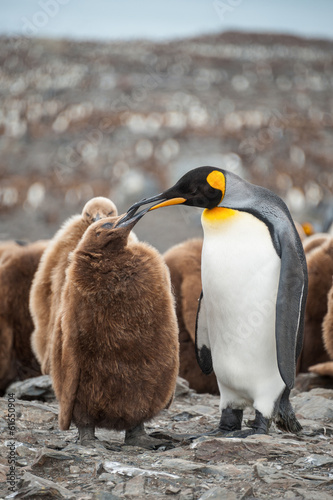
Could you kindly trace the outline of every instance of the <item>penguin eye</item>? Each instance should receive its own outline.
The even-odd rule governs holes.
[[[196,196],[194,195],[198,194],[199,190],[198,186],[195,186],[189,190],[189,194],[192,196]]]
[[[87,212],[84,214],[89,218],[90,218],[90,214]]]
[[[114,212],[113,210],[111,211],[107,214],[107,216],[111,216]]]
[[[100,227],[103,229],[112,229],[114,227],[114,223],[109,223],[109,222],[104,224]]]

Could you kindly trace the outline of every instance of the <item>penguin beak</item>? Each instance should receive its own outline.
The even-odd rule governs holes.
[[[125,216],[120,219],[115,226],[115,228],[126,228],[132,229],[136,224],[150,209],[149,207],[144,209],[136,214],[135,215],[136,208],[134,211],[128,212],[125,215]]]
[[[144,210],[146,211],[143,215],[149,211],[154,210],[158,208],[185,203],[188,199],[181,197],[171,197],[168,191],[149,198],[146,198],[134,204],[128,209],[126,217],[131,218],[140,207],[144,205],[154,203],[159,202]]]
[[[101,219],[100,215],[98,212],[95,217],[93,219],[92,218],[93,222],[95,222]]]

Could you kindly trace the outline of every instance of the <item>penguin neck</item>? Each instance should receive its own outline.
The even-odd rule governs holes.
[[[227,224],[233,223],[236,218],[240,215],[240,211],[232,209],[223,207],[216,207],[212,209],[205,209],[202,214],[202,218],[201,219],[204,230],[215,230],[220,231],[221,227]]]

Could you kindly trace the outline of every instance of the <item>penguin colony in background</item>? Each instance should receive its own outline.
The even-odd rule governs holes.
[[[316,371],[320,374],[333,376],[333,284],[328,295],[328,304],[327,313],[324,319],[323,324],[323,334],[324,342],[326,350],[329,355],[331,361],[325,363],[324,366],[317,365],[317,370],[313,369],[312,371]]]
[[[61,291],[65,278],[65,272],[68,265],[68,254],[75,249],[79,241],[90,224],[105,217],[117,215],[117,208],[111,200],[103,197],[96,197],[87,202],[80,215],[75,215],[68,219],[54,236],[42,258],[31,287],[30,300],[30,309],[34,324],[34,330],[32,336],[32,348],[41,366],[42,373],[46,374],[50,373],[49,352],[52,342],[52,333],[54,329],[55,317],[60,306]]]
[[[202,287],[201,278],[201,258],[203,239],[191,239],[174,246],[164,253],[164,259],[169,268],[173,292],[176,300],[176,309],[179,331],[179,342],[180,360],[179,375],[188,381],[190,387],[200,393],[204,393],[219,394],[216,378],[214,373],[207,376],[201,370],[196,360],[195,347],[195,326],[197,309]]]
[[[308,289],[308,294],[305,312],[305,322],[303,348],[298,361],[298,372],[307,372],[312,365],[316,363],[322,363],[329,360],[329,356],[325,348],[322,333],[322,324],[327,311],[327,295],[332,285],[333,267],[333,238],[328,235],[314,235],[318,237],[311,236],[308,244],[305,240],[304,245],[307,262],[309,282]]]
[[[152,247],[144,243],[127,242],[130,231],[142,215],[140,214],[122,223],[121,217],[109,218],[96,222],[89,227],[71,256],[63,289],[60,308],[56,321],[51,359],[51,374],[56,395],[60,404],[59,423],[61,429],[68,429],[72,421],[78,427],[81,445],[89,445],[95,442],[95,427],[126,431],[124,443],[150,448],[163,443],[145,433],[143,424],[169,406],[173,398],[178,370],[178,329],[168,269],[159,253]]]
[[[323,319],[322,326],[323,341],[326,353],[326,358],[319,363],[318,364],[319,359],[317,357],[312,361],[318,363],[313,366],[310,366],[309,371],[325,376],[333,376],[333,237],[329,237],[331,238],[319,248],[318,253],[323,263],[322,275],[324,284],[323,287],[329,286],[329,291],[327,295],[327,300],[326,302],[323,289],[321,292],[322,298],[324,302],[322,309],[327,305],[325,312],[326,313]],[[319,254],[320,249],[322,250]]]
[[[24,247],[14,242],[2,243],[1,248],[0,275],[0,395],[3,395],[4,391],[9,383],[18,379],[23,380],[27,378],[40,375],[40,367],[31,349],[30,338],[33,328],[32,319],[29,312],[29,293],[32,281],[40,259],[47,245],[47,241],[37,241]]]
[[[306,238],[303,242],[304,251],[307,257],[313,249],[315,249],[322,245],[324,243],[331,239],[331,236],[327,233],[316,233]]]
[[[150,203],[155,203],[147,211],[170,205],[181,204],[203,208],[202,221],[204,240],[202,255],[202,292],[198,309],[196,329],[196,341],[197,359],[203,372],[209,374],[214,368],[220,391],[220,402],[221,416],[218,431],[223,434],[232,432],[234,436],[246,436],[253,433],[267,433],[273,416],[280,427],[293,432],[299,431],[301,427],[295,416],[289,400],[290,391],[294,384],[297,359],[301,350],[305,306],[307,294],[307,266],[301,241],[285,203],[275,194],[264,188],[250,184],[231,172],[213,167],[201,167],[188,172],[171,188],[158,195],[134,204],[128,211],[128,218],[133,217],[140,206]],[[255,408],[256,414],[251,430],[241,430],[243,408],[251,404]]]

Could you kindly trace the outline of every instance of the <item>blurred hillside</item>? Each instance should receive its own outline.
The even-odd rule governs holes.
[[[172,184],[186,171],[201,165],[212,165],[232,170],[250,181],[270,188],[284,198],[296,219],[311,221],[317,230],[325,229],[333,217],[333,42],[303,39],[286,36],[227,33],[222,35],[179,40],[168,43],[156,43],[144,41],[102,43],[0,38],[0,239],[16,238],[33,240],[52,236],[66,217],[79,212],[90,197],[100,195],[112,197],[122,213],[132,202],[161,191]],[[162,251],[189,236],[200,235],[200,211],[178,207],[152,212],[138,224],[135,231]]]

